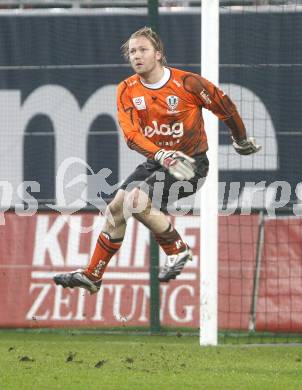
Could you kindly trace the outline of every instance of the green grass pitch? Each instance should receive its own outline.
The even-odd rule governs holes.
[[[129,389],[133,390],[164,389],[170,390],[199,389],[231,390],[292,389],[302,389],[302,346],[259,346],[227,345],[216,347],[199,347],[198,337],[188,336],[179,337],[173,336],[83,334],[69,331],[56,333],[38,332],[0,331],[0,389],[7,390],[59,389],[86,390],[94,389],[117,390]]]

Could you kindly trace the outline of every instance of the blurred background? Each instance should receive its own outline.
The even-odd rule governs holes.
[[[90,297],[81,291],[64,291],[52,283],[51,278],[57,272],[86,266],[104,219],[99,213],[112,196],[115,184],[121,182],[144,158],[128,149],[119,131],[116,116],[115,94],[118,83],[133,73],[119,50],[130,34],[143,26],[155,23],[165,45],[169,66],[201,74],[201,0],[123,1],[117,0],[47,1],[4,1],[0,0],[0,182],[1,186],[0,265],[0,328],[96,327],[106,329],[186,329],[190,332],[199,332],[199,265],[200,229],[198,196],[187,200],[184,205],[189,215],[174,214],[171,218],[194,252],[194,259],[178,280],[168,285],[157,286],[158,295],[150,295],[150,243],[148,231],[135,221],[130,221],[121,251],[111,262],[104,284],[98,296]],[[220,335],[273,335],[288,338],[302,334],[302,241],[301,198],[302,134],[300,114],[302,103],[302,0],[249,0],[220,1],[219,85],[237,105],[250,135],[254,135],[263,148],[260,153],[246,160],[236,156],[231,147],[228,130],[221,123],[219,131],[219,323]],[[159,258],[159,264],[164,260],[161,252]],[[10,289],[13,282],[18,288]]]

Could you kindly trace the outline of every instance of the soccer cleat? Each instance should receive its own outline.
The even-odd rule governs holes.
[[[161,282],[168,282],[172,279],[176,279],[177,275],[179,275],[184,267],[188,260],[192,261],[193,257],[193,255],[191,249],[187,246],[188,247],[184,251],[174,255],[167,256],[167,258],[166,262],[164,266],[160,271],[158,276],[158,280]]]
[[[100,289],[102,282],[102,280],[97,281],[95,282],[91,280],[84,274],[83,270],[80,269],[78,270],[66,273],[55,275],[53,279],[56,284],[56,285],[60,285],[64,288],[68,287],[71,288],[77,287],[86,289],[92,294],[97,293]]]

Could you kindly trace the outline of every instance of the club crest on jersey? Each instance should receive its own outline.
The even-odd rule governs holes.
[[[171,111],[175,111],[179,102],[179,98],[178,97],[174,95],[171,95],[167,97],[166,100],[167,103],[169,108]]]
[[[136,97],[132,99],[135,107],[136,107],[137,110],[141,110],[146,109],[146,107],[145,100],[143,96],[139,97]]]

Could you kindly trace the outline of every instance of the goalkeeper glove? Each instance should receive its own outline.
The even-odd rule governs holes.
[[[192,179],[195,175],[195,161],[194,159],[179,151],[170,151],[162,149],[155,154],[154,159],[159,162],[162,166],[168,170],[168,172],[178,180],[188,180]]]
[[[233,146],[236,152],[241,155],[247,155],[258,152],[261,148],[261,145],[257,145],[255,142],[255,138],[251,137],[248,138],[244,140],[236,141],[232,136],[233,142]]]

